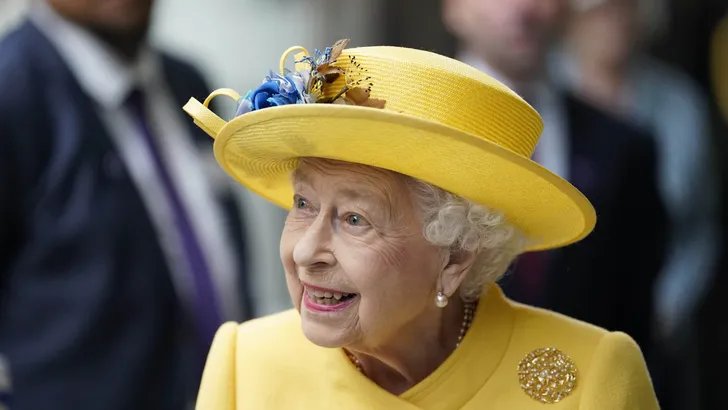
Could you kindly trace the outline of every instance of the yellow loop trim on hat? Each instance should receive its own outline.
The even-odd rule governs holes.
[[[195,124],[197,125],[210,136],[215,140],[221,129],[228,123],[207,107],[212,99],[218,96],[224,96],[229,98],[236,102],[240,99],[240,95],[234,90],[227,88],[222,88],[212,92],[202,103],[192,97],[183,108],[193,119]]]
[[[229,88],[222,88],[214,91],[204,100],[203,106],[208,107],[212,99],[218,96],[225,96],[231,99],[236,102],[240,99],[240,95],[234,90]]]
[[[293,46],[286,50],[283,54],[280,61],[280,75],[285,77],[285,63],[288,56],[295,51],[300,51],[306,55],[304,56],[311,56],[307,49],[301,46]],[[295,57],[299,60],[300,53]]]

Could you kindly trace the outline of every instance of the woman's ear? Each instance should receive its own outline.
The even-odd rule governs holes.
[[[459,250],[455,251],[450,251],[448,262],[444,267],[442,272],[441,279],[442,292],[449,297],[450,297],[454,294],[466,277],[475,260],[476,253],[471,251]]]

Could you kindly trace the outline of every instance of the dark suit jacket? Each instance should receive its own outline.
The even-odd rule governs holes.
[[[126,170],[110,172],[109,161],[120,163],[119,156],[89,97],[85,94],[50,42],[29,22],[0,42],[0,353],[9,359],[14,388],[12,409],[24,410],[128,410],[132,409],[181,410],[196,390],[204,353],[190,351],[182,336],[189,332],[172,285],[170,273],[145,206]],[[180,108],[190,96],[204,99],[209,92],[198,72],[188,65],[167,56],[163,59],[164,75]],[[221,198],[230,226],[241,226],[231,197]],[[190,132],[202,143],[212,143],[190,120]],[[242,232],[236,230],[235,245],[242,255]]]
[[[594,231],[585,239],[571,246],[548,252],[548,266],[545,280],[546,284],[539,301],[525,300],[519,281],[518,261],[514,264],[515,272],[503,279],[506,292],[515,299],[538,305],[611,330],[623,331],[631,335],[648,355],[652,318],[653,283],[662,265],[666,231],[666,215],[658,190],[656,178],[657,161],[653,137],[643,131],[614,118],[569,95],[563,95],[570,152],[570,182],[588,197],[596,209],[597,221]]]

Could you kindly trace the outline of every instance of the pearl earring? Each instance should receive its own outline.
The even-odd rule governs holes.
[[[438,291],[435,299],[435,303],[437,307],[442,308],[446,307],[448,304],[448,298],[442,291]]]

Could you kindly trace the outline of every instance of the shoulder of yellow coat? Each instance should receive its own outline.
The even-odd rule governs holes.
[[[216,334],[210,349],[203,374],[196,404],[196,409],[209,410],[207,409],[235,410],[235,378],[236,368],[235,364],[237,335],[237,323],[230,322],[222,325]]]
[[[584,384],[581,396],[580,409],[586,410],[609,409],[625,409],[659,410],[651,379],[641,350],[631,337],[621,332],[612,332],[604,335],[597,346],[590,364],[589,372],[585,376]]]
[[[256,372],[276,373],[292,365],[292,360],[299,356],[301,349],[309,349],[313,351],[300,330],[300,318],[298,312],[292,309],[283,312],[245,322],[241,324],[230,322],[221,326],[214,339],[209,352],[198,395],[196,406],[196,410],[236,410],[236,395],[246,391],[247,387],[255,385],[256,380],[248,380],[244,383],[237,382],[246,369],[252,369]],[[243,356],[245,360],[238,360]]]
[[[578,400],[580,410],[624,409],[657,410],[659,406],[656,400],[653,386],[640,348],[630,336],[621,332],[611,332],[599,327],[553,312],[519,304],[511,301],[510,304],[515,313],[514,327],[508,353],[504,360],[508,363],[515,363],[528,354],[541,348],[554,347],[568,356],[575,364],[578,371],[576,387],[569,400]],[[525,395],[519,386],[515,387],[505,382],[501,389],[514,388],[518,390],[516,396]],[[511,366],[505,366],[506,374]],[[504,375],[504,379],[511,380]]]

